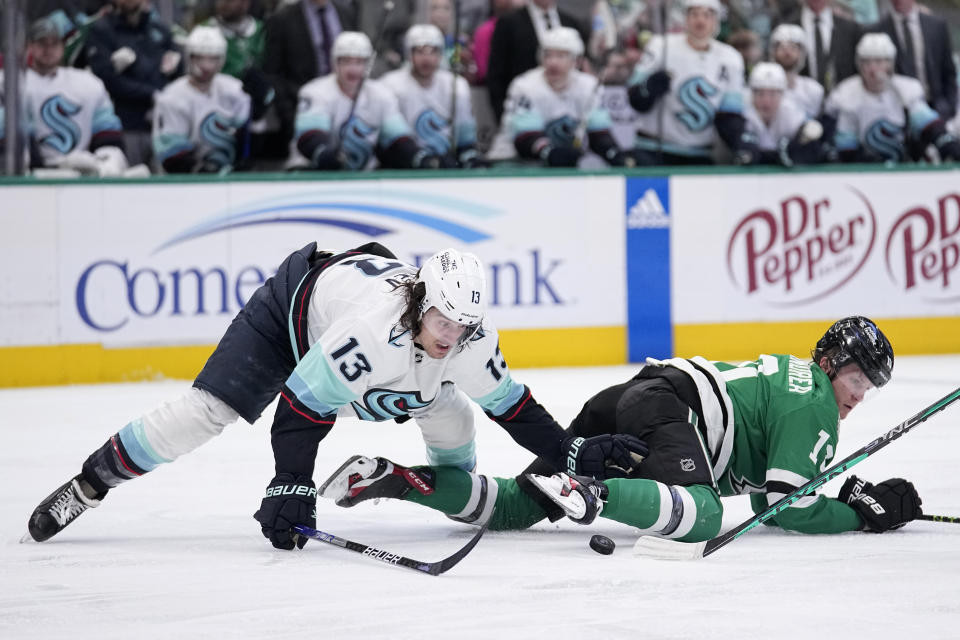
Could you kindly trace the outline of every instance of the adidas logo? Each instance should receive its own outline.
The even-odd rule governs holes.
[[[630,208],[627,218],[627,229],[650,228],[668,228],[670,223],[668,213],[656,192],[652,188],[646,190],[642,197]]]

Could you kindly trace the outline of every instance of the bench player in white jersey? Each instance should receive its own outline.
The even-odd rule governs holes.
[[[960,160],[960,144],[955,137],[947,132],[944,124],[937,114],[926,102],[922,85],[917,79],[892,73],[897,49],[889,36],[883,33],[869,33],[862,37],[856,48],[856,62],[859,74],[844,80],[835,87],[828,97],[825,112],[836,119],[835,145],[841,160],[855,162],[898,162],[911,159],[920,159],[928,146],[933,145],[943,160]]]
[[[436,26],[429,24],[416,24],[407,31],[404,41],[407,63],[400,68],[386,74],[379,80],[396,95],[402,114],[415,133],[417,142],[423,149],[428,149],[441,159],[441,166],[448,168],[458,167],[473,168],[481,164],[476,148],[477,125],[472,113],[469,85],[466,80],[440,67],[444,46],[444,35]],[[455,148],[451,149],[451,120],[455,116]]]
[[[129,166],[123,150],[122,127],[103,82],[90,71],[59,66],[65,50],[59,29],[52,19],[40,19],[31,26],[28,49],[30,65],[23,77],[24,104],[40,156],[38,164],[45,167],[57,167],[75,171],[82,175],[122,176]]]
[[[418,146],[413,131],[400,111],[397,99],[390,90],[379,81],[366,80],[374,51],[369,39],[364,33],[344,31],[335,40],[332,49],[334,72],[313,80],[300,89],[289,167],[328,170],[353,170],[372,169],[378,165],[389,168],[439,168],[440,160],[436,153]]]
[[[798,105],[786,98],[787,79],[784,70],[779,64],[771,62],[759,62],[751,70],[749,81],[749,98],[745,101],[744,114],[747,132],[752,138],[757,147],[760,164],[781,164],[788,167],[797,164],[813,164],[822,160],[823,150],[821,143],[822,124],[807,115]]]
[[[187,394],[130,422],[88,457],[79,473],[40,504],[29,519],[29,534],[39,542],[56,534],[87,509],[98,506],[109,490],[201,446],[240,417],[252,424],[280,394],[270,433],[276,473],[255,516],[264,534],[277,548],[292,549],[305,543],[290,532],[294,524],[315,525],[316,490],[312,478],[319,444],[338,420],[348,417],[377,421],[414,419],[421,431],[429,463],[472,471],[477,464],[472,399],[519,444],[559,468],[604,477],[627,473],[634,462],[629,452],[645,450],[635,436],[568,437],[547,411],[533,399],[528,388],[514,380],[499,347],[498,333],[486,314],[488,297],[484,270],[477,257],[449,248],[428,258],[419,269],[400,260],[376,242],[337,254],[318,250],[315,241],[290,255],[255,293],[232,322]]]
[[[500,135],[509,139],[520,159],[539,161],[550,167],[576,167],[587,147],[611,166],[636,165],[633,157],[618,146],[611,133],[612,122],[608,113],[601,105],[599,79],[574,68],[584,49],[579,32],[569,27],[558,27],[543,33],[540,39],[540,66],[523,73],[512,81],[508,89]]]
[[[165,87],[158,95],[154,110],[152,140],[156,158],[166,173],[219,173],[231,170],[246,157],[248,126],[250,115],[250,97],[243,91],[241,81],[220,72],[226,60],[227,42],[218,27],[198,26],[191,31],[185,45],[188,73]]]
[[[794,24],[782,24],[775,28],[770,37],[769,51],[771,61],[779,64],[786,73],[787,88],[784,93],[784,98],[794,102],[804,110],[808,117],[814,118],[819,117],[823,109],[824,89],[814,78],[799,75],[805,63],[806,55],[805,32],[801,26]]]
[[[637,149],[642,152],[643,164],[711,164],[716,156],[715,142],[717,134],[729,148],[736,162],[747,165],[754,160],[753,148],[744,134],[743,104],[744,64],[741,55],[733,48],[714,39],[719,27],[720,0],[684,0],[685,33],[652,36],[646,46],[644,56],[637,64],[630,80],[629,94],[632,106],[639,112]]]

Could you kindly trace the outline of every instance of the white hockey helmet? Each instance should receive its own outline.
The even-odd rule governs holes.
[[[765,89],[785,91],[787,87],[786,75],[783,69],[779,64],[770,62],[760,62],[755,65],[750,74],[749,79],[749,87],[752,89]]]
[[[893,61],[897,56],[897,47],[886,33],[865,33],[857,44],[856,60],[858,64],[863,60],[867,58]]]
[[[193,55],[197,55],[219,57],[225,58],[227,50],[227,42],[221,31],[218,27],[210,26],[196,26],[189,34],[186,40],[184,48],[188,56]]]
[[[792,43],[800,46],[806,49],[806,37],[805,32],[800,25],[783,23],[776,27],[771,34],[770,39],[771,50],[777,44],[784,42]]]
[[[373,50],[371,42],[367,35],[361,32],[349,31],[343,31],[338,35],[334,41],[332,49],[332,56],[334,60],[344,57],[364,58],[367,59],[371,58],[373,54]]]
[[[404,38],[404,48],[408,59],[413,49],[417,47],[426,46],[437,48],[442,52],[445,45],[444,35],[439,28],[431,24],[415,24],[408,29]]]
[[[712,10],[719,17],[721,13],[721,5],[719,0],[683,0],[683,11],[686,12],[690,9],[696,7],[700,7]]]
[[[807,47],[805,30],[799,25],[783,23],[776,27],[771,34],[769,45],[769,55],[772,60],[775,55],[775,51],[778,45],[782,43],[790,43],[799,47],[801,52],[797,61],[791,70],[799,70],[804,66],[806,59],[806,53]]]
[[[452,321],[475,328],[482,322],[487,306],[486,280],[482,265],[477,257],[470,253],[462,253],[451,247],[433,255],[421,266],[418,276],[418,283],[423,283],[425,287],[425,294],[420,306],[421,316],[432,307],[436,307],[441,314]],[[474,332],[470,331],[464,338],[469,338]]]
[[[568,27],[559,27],[548,30],[540,37],[540,50],[556,50],[565,51],[569,53],[575,58],[584,54],[584,46],[578,30]]]

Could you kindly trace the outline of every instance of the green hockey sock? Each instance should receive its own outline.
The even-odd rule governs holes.
[[[546,517],[545,513],[519,486],[514,478],[486,478],[484,483],[481,476],[474,475],[455,467],[436,466],[432,468],[435,475],[434,490],[431,494],[425,495],[412,490],[403,498],[465,521],[481,520],[493,508],[489,530],[510,530],[525,529]]]
[[[706,485],[676,486],[669,487],[656,481],[643,479],[612,479],[605,482],[610,492],[602,513],[602,517],[637,527],[645,534],[661,534],[669,538],[687,542],[707,540],[718,535],[722,521],[722,507],[718,494]]]

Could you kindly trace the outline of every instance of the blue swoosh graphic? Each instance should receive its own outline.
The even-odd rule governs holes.
[[[255,209],[227,215],[192,227],[168,240],[154,250],[154,253],[175,244],[234,226],[244,226],[238,220],[282,211],[312,209],[328,210],[332,209],[352,211],[380,215],[422,225],[446,234],[466,243],[471,243],[489,239],[490,235],[472,228],[445,220],[431,215],[408,210],[371,204],[340,202],[330,203],[303,203]],[[354,222],[361,233],[371,234],[361,230],[363,226],[379,230],[381,228]],[[331,222],[330,219],[322,218],[318,220]]]
[[[337,219],[327,218],[295,217],[285,217],[278,216],[274,217],[238,222],[226,222],[213,227],[193,233],[186,237],[177,237],[166,242],[155,249],[152,253],[154,254],[179,242],[197,238],[221,231],[237,228],[268,224],[281,223],[313,224],[337,227],[353,231],[372,237],[376,237],[389,233],[393,230],[368,224]]]

